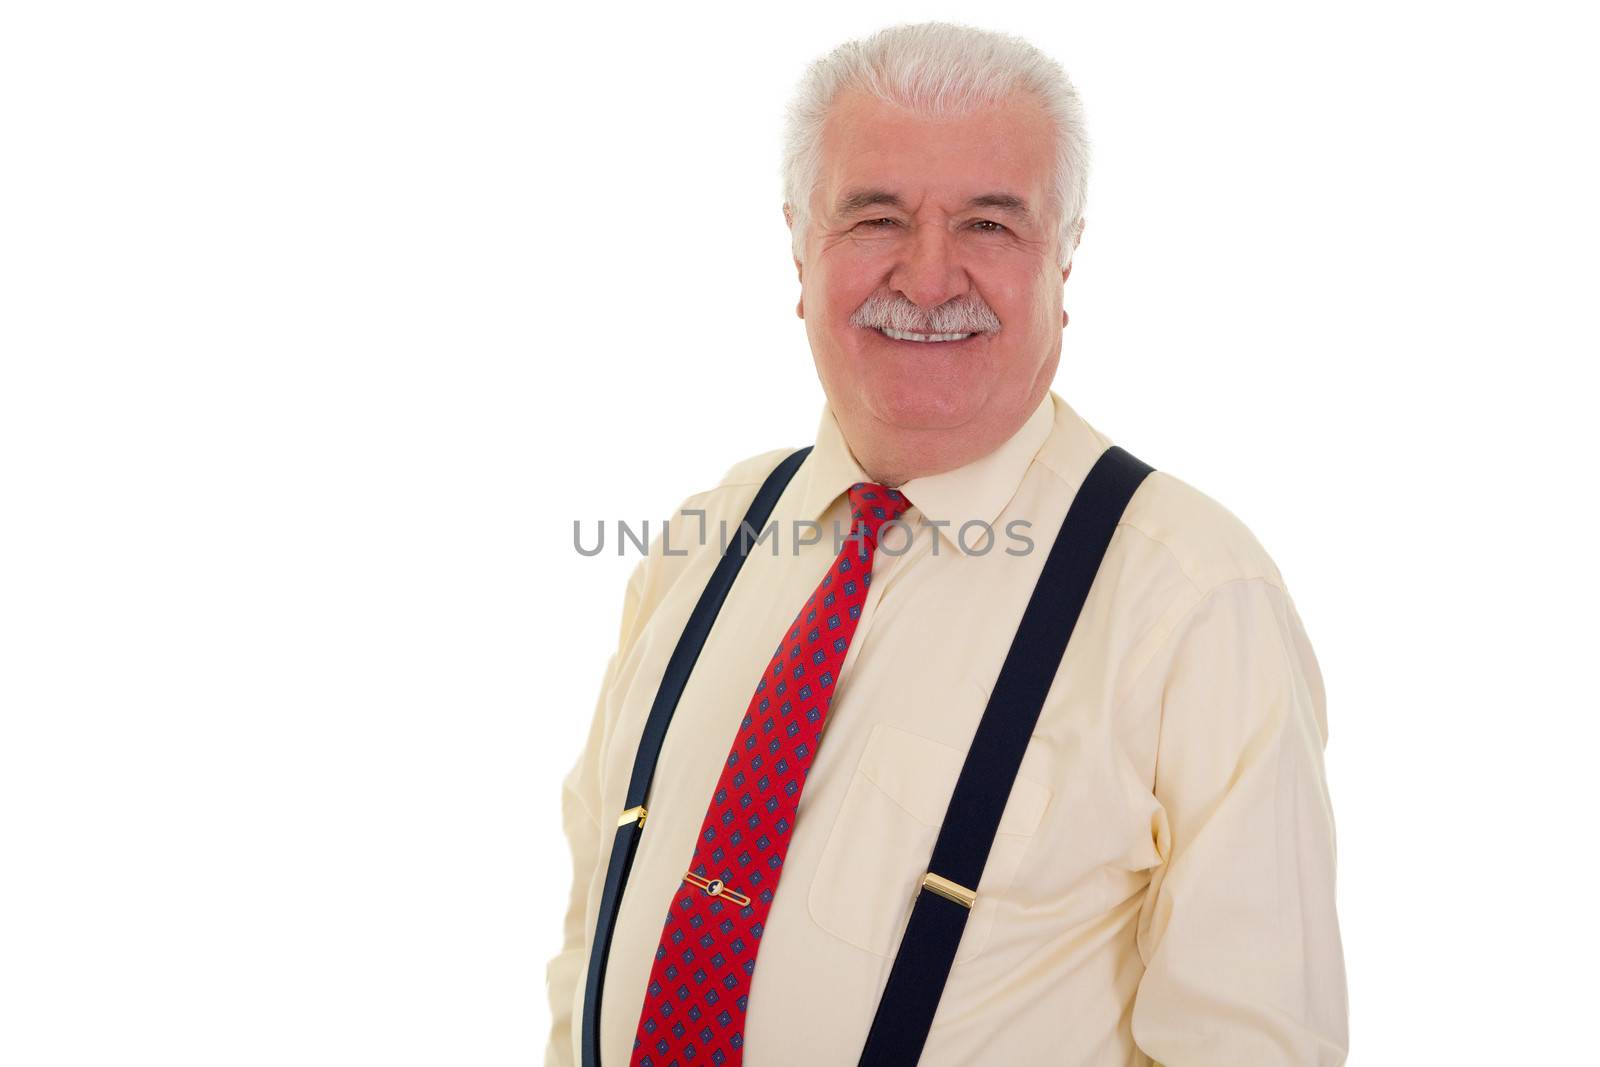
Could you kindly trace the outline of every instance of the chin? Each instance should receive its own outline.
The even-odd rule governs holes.
[[[866,409],[882,422],[907,428],[923,428],[930,429],[956,427],[967,423],[981,406],[982,396],[962,383],[941,383],[922,380],[901,382],[880,382],[862,385],[858,392]]]
[[[887,340],[876,330],[851,328],[844,337],[830,336],[827,358],[816,361],[826,387],[851,407],[883,423],[908,428],[942,429],[963,426],[980,412],[992,391],[995,352],[986,337],[981,343],[967,342],[925,344]]]

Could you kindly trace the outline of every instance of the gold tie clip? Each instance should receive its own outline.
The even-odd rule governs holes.
[[[742,907],[750,905],[752,901],[749,897],[730,888],[720,879],[706,879],[691,871],[686,873],[685,880],[705,890],[708,895],[714,897],[723,897]]]

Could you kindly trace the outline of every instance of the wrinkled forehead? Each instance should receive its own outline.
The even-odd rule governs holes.
[[[1033,95],[1019,93],[959,116],[933,119],[862,93],[850,92],[835,100],[824,123],[818,179],[812,194],[812,209],[831,219],[873,205],[916,210],[929,203],[953,211],[985,198],[999,198],[984,206],[1019,208],[1035,218],[1043,217],[1054,161],[1054,130],[1042,106]]]

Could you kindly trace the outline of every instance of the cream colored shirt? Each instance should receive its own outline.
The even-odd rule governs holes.
[[[1273,560],[1232,512],[1158,467],[1137,490],[1117,529],[1032,734],[919,1065],[1022,1064],[1197,1067],[1343,1063],[1347,1047],[1345,975],[1335,907],[1335,834],[1322,757],[1327,731],[1322,677],[1298,615]],[[909,530],[884,533],[870,588],[803,792],[750,988],[744,1056],[747,1067],[856,1064],[967,748],[1069,502],[1108,440],[1053,391],[1006,444],[962,468],[904,482]],[[602,1063],[627,1065],[665,912],[687,869],[715,784],[759,675],[784,631],[837,552],[832,530],[849,531],[847,487],[866,478],[825,404],[813,450],[774,507],[775,530],[746,560],[699,657],[663,745],[635,862],[618,915],[602,1001]],[[792,448],[781,448],[736,463],[717,486],[689,497],[630,576],[619,632],[583,752],[564,782],[563,813],[575,873],[562,950],[546,967],[552,1022],[546,1066],[577,1064],[586,965],[609,854],[643,726],[670,654],[721,552],[764,478]]]

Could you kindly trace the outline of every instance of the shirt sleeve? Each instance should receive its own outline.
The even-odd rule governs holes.
[[[1335,831],[1323,760],[1327,736],[1325,697],[1318,664],[1288,593],[1265,578],[1245,578],[1222,583],[1202,595],[1149,666],[1160,722],[1154,793],[1159,803],[1154,834],[1163,863],[1156,868],[1141,907],[1137,942],[1146,967],[1136,995],[1131,1025],[1135,1043],[1162,1067],[1343,1065],[1348,1047],[1345,973],[1335,905]]]
[[[625,593],[617,645],[607,665],[584,747],[562,783],[561,806],[563,826],[571,857],[572,879],[564,922],[562,948],[546,965],[545,977],[551,1024],[544,1060],[545,1067],[572,1067],[574,1059],[573,1011],[577,986],[585,974],[590,934],[587,905],[606,830],[600,809],[600,765],[608,731],[606,707],[619,667],[630,646],[640,606],[645,559],[633,571]]]

